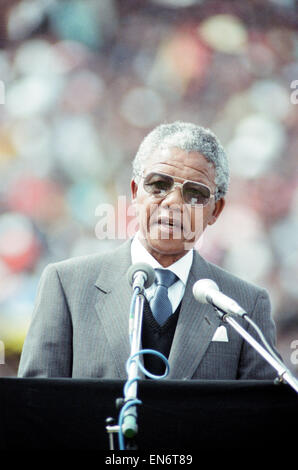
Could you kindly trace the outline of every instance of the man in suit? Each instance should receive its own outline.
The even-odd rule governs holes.
[[[146,297],[142,329],[142,347],[160,351],[168,360],[170,369],[167,379],[270,379],[276,376],[274,369],[227,324],[223,324],[211,305],[197,303],[192,292],[193,284],[199,279],[207,278],[215,281],[221,291],[235,300],[247,311],[263,332],[271,348],[275,347],[275,327],[270,311],[270,303],[267,291],[242,280],[208,262],[193,248],[207,226],[214,224],[224,209],[229,180],[229,172],[226,154],[216,136],[210,131],[190,123],[176,122],[157,126],[143,141],[134,159],[131,192],[139,223],[139,232],[111,253],[79,257],[49,265],[42,275],[30,328],[24,344],[19,369],[19,377],[94,377],[110,379],[127,379],[126,363],[130,353],[128,322],[132,290],[126,275],[128,268],[135,262],[148,262],[156,271],[156,282],[144,292]],[[164,362],[152,355],[145,355],[144,360],[147,369],[156,374],[163,374]],[[245,321],[240,319],[240,323],[255,337],[254,333]]]

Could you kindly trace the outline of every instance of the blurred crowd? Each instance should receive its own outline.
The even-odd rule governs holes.
[[[287,366],[298,375],[298,175],[297,169],[298,125],[298,81],[298,15],[294,0],[258,0],[243,2],[196,0],[151,0],[146,1],[106,0],[1,0],[0,17],[0,340],[5,352],[0,369],[0,376],[16,376],[21,349],[31,317],[39,278],[46,265],[69,257],[104,251],[123,240],[98,239],[95,232],[97,222],[96,207],[104,202],[117,206],[117,195],[128,195],[132,160],[143,137],[158,123],[184,119],[214,130],[227,151],[231,168],[231,182],[225,210],[216,224],[207,230],[198,248],[202,255],[237,275],[266,288],[271,296],[272,310],[277,326],[277,343]],[[117,217],[126,221],[127,215],[123,210]]]

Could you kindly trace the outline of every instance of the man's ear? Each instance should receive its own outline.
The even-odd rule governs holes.
[[[222,198],[215,202],[215,203],[213,211],[209,221],[208,220],[208,225],[210,225],[214,224],[219,216],[223,210],[225,206],[225,200],[226,199]]]
[[[131,192],[132,202],[134,202],[137,196],[138,186],[134,179],[132,179],[130,184],[131,190]]]

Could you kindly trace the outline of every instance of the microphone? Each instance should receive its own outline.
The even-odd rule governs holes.
[[[137,288],[140,290],[150,287],[153,283],[155,279],[155,272],[153,268],[149,265],[145,263],[136,263],[131,265],[127,272],[127,277],[130,284],[133,288],[133,290]]]
[[[215,307],[226,314],[234,315],[238,315],[244,317],[247,313],[238,303],[229,297],[219,291],[217,284],[213,281],[209,279],[203,279],[196,282],[193,287],[193,294],[196,300],[202,303],[208,303]]]

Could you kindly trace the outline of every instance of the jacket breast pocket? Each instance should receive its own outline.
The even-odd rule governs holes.
[[[241,342],[237,341],[211,341],[193,376],[193,379],[218,380],[233,380],[237,378],[237,374],[240,355],[241,347]]]

